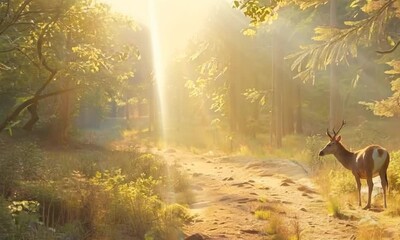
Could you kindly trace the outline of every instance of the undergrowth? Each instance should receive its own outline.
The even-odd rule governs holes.
[[[6,143],[0,141],[0,177],[0,239],[140,239],[179,239],[182,235],[181,227],[192,219],[185,206],[193,200],[189,184],[188,177],[180,172],[175,165],[169,165],[158,156],[131,151],[111,151],[99,149],[80,150],[70,151],[66,150],[48,151],[33,143],[21,141],[13,144],[12,148]]]

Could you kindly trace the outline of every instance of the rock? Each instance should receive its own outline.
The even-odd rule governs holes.
[[[231,177],[227,178],[229,177],[227,177],[222,180],[224,181],[230,181],[235,180]]]
[[[289,184],[285,182],[284,182],[279,186],[289,186]]]
[[[309,194],[316,194],[316,191],[306,186],[301,186],[297,188],[299,191],[302,191]]]
[[[200,173],[193,173],[193,175],[192,173],[193,177],[198,177],[204,174]]]
[[[185,238],[185,240],[202,240],[209,239],[211,238],[205,235],[200,233],[196,233],[196,234],[191,235]]]
[[[304,207],[299,209],[302,211],[307,212],[307,211]]]
[[[239,231],[243,233],[254,234],[260,234],[260,231],[259,230],[249,229],[242,229]]]
[[[286,183],[290,184],[288,183],[293,184],[294,184],[294,181],[288,178],[284,180],[281,182]]]

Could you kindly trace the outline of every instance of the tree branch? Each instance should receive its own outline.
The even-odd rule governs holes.
[[[10,12],[10,0],[8,0],[7,3],[7,5],[5,13],[0,21],[0,25],[1,25],[3,24],[5,20],[8,16]]]
[[[80,87],[73,87],[75,88],[71,88],[57,91],[45,94],[39,96],[35,96],[23,102],[19,105],[17,107],[0,125],[0,132],[2,132],[11,122],[15,120],[24,109],[32,105],[32,104],[36,104],[41,100],[57,95],[63,94],[77,89]]]
[[[16,49],[16,50],[26,57],[29,61],[35,65],[38,69],[40,68],[39,64],[33,60],[30,56],[23,51],[21,50],[23,49],[17,48]]]
[[[53,73],[52,71],[48,78],[45,82],[36,92],[34,96],[39,96],[43,91],[50,83],[54,78],[55,76],[58,72],[56,69]]]
[[[5,53],[10,52],[18,49],[15,47],[12,48],[3,50],[0,50],[0,53]]]
[[[388,54],[394,52],[396,49],[400,44],[400,39],[391,49],[383,51],[376,51],[377,53],[382,54]]]
[[[21,16],[21,15],[26,8],[33,0],[26,0],[17,8],[16,12],[11,20],[12,21],[10,21],[6,23],[5,18],[1,19],[4,21],[0,24],[5,24],[1,30],[0,28],[0,35],[2,35],[6,30],[12,26],[18,21]],[[8,8],[8,12],[9,14],[9,10]]]

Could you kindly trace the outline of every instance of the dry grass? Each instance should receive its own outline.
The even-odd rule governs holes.
[[[286,219],[283,215],[275,213],[273,213],[270,217],[268,223],[268,224],[265,230],[268,235],[272,235],[273,239],[280,240],[300,240],[301,238],[301,232],[302,232],[300,224],[297,218],[298,217],[295,217],[291,219]]]
[[[389,194],[387,200],[388,201],[387,205],[388,207],[386,211],[388,215],[392,217],[396,217],[400,216],[400,194],[393,194],[395,195]]]
[[[378,226],[374,225],[367,225],[363,226],[359,226],[356,239],[359,240],[368,240],[372,239],[375,240],[379,240],[384,239],[384,229]]]
[[[258,219],[262,220],[266,220],[270,219],[271,215],[271,211],[258,210],[256,211],[255,212],[255,217]]]
[[[329,198],[327,204],[327,209],[330,215],[334,216],[332,217],[340,218],[342,216],[340,203],[339,202],[337,199],[331,198]]]
[[[289,217],[290,215],[285,208],[281,205],[277,203],[273,203],[265,201],[255,209],[255,215],[257,219],[263,220],[267,221],[264,231],[266,234],[272,237],[272,239],[283,240],[300,240],[302,229],[301,231],[300,223],[296,216],[294,217]]]

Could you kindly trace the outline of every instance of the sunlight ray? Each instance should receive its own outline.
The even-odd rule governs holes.
[[[160,36],[159,23],[157,17],[157,7],[155,1],[157,0],[151,0],[148,2],[149,6],[150,28],[151,40],[153,59],[153,68],[156,87],[158,98],[158,103],[160,118],[160,122],[158,123],[158,127],[160,131],[161,137],[165,137],[166,128],[167,124],[167,100],[165,94],[165,89],[166,85],[165,82],[166,78],[165,74],[165,70],[163,62],[163,52],[161,48],[161,41]]]

